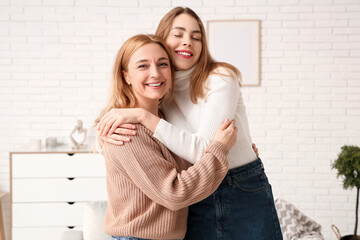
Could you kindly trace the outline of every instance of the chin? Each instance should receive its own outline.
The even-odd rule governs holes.
[[[177,61],[179,62],[174,61],[176,71],[185,70],[187,70],[193,67],[195,64],[187,62],[181,61]]]
[[[190,69],[193,65],[181,65],[175,69],[178,71],[185,70],[186,70]]]

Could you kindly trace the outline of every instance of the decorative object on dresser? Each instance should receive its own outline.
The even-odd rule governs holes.
[[[88,147],[85,143],[85,142],[87,138],[87,129],[83,128],[83,124],[82,120],[78,120],[76,125],[70,134],[70,139],[73,146],[72,145],[72,149],[76,150],[83,149],[87,149]],[[83,138],[80,140],[76,140],[79,136],[83,136],[79,138]]]
[[[38,239],[36,240],[60,239],[64,231],[81,231],[83,222],[83,209],[86,202],[93,201],[105,201],[107,197],[105,176],[106,172],[103,156],[99,154],[89,153],[88,151],[60,150],[57,151],[53,149],[52,151],[34,152],[10,152],[10,186],[11,192],[10,199],[11,203],[10,208],[10,218],[11,234],[10,239],[16,240],[25,239]]]
[[[56,148],[58,144],[57,142],[57,138],[55,137],[50,137],[46,138],[46,147],[47,149],[52,148]]]

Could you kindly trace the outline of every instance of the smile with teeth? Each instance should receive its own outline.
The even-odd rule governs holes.
[[[192,56],[192,54],[185,52],[177,52],[177,54],[178,54],[186,56]]]
[[[152,87],[156,87],[160,86],[165,82],[160,82],[160,83],[146,84],[145,85]]]

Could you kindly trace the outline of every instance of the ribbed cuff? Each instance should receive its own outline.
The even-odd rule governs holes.
[[[206,152],[211,152],[215,155],[220,154],[224,154],[226,157],[229,153],[229,152],[225,146],[225,145],[218,141],[215,141],[215,140],[211,142],[211,144],[207,147]]]

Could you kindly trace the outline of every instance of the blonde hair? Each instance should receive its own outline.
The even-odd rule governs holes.
[[[171,77],[172,79],[170,89],[166,95],[160,100],[160,104],[165,98],[167,102],[172,97],[173,93],[174,85],[174,73],[172,61],[171,56],[171,52],[164,40],[158,36],[152,35],[139,34],[132,37],[127,40],[118,51],[113,68],[112,79],[110,90],[110,94],[107,103],[101,112],[99,116],[95,121],[95,125],[99,122],[101,118],[113,108],[133,108],[136,106],[137,102],[136,98],[131,88],[127,83],[123,74],[123,72],[126,72],[128,67],[129,61],[131,57],[138,49],[146,44],[155,43],[159,45],[164,49],[167,54],[169,58],[169,62],[171,67]]]
[[[204,98],[206,94],[205,84],[208,77],[217,67],[223,67],[228,70],[231,70],[227,76],[232,74],[231,71],[233,72],[238,79],[242,78],[238,69],[232,65],[224,62],[216,62],[211,56],[208,47],[206,38],[205,29],[201,20],[197,14],[190,8],[176,7],[168,12],[161,20],[156,31],[155,35],[160,37],[165,40],[168,36],[170,32],[174,19],[181,14],[187,14],[196,19],[199,25],[202,36],[201,40],[202,42],[202,47],[201,54],[199,58],[195,68],[191,76],[190,83],[190,96],[193,103],[197,103],[197,98]]]

